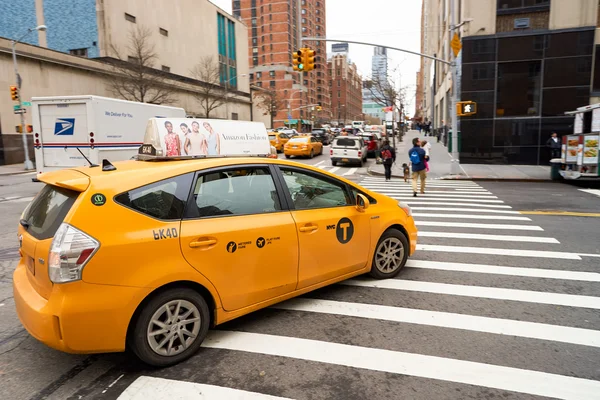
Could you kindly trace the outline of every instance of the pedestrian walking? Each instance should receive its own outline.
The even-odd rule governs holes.
[[[385,172],[385,180],[387,181],[391,180],[391,170],[392,166],[395,162],[396,158],[396,153],[394,148],[390,144],[389,140],[386,139],[381,149],[380,154],[383,161]]]
[[[421,146],[421,142],[419,138],[414,138],[412,142],[413,142],[413,147],[408,151],[409,158],[411,165],[412,173],[411,177],[412,181],[413,196],[417,198],[417,180],[420,179],[420,193],[425,194],[426,176],[427,178],[425,162],[427,157],[425,150]]]
[[[546,143],[546,145],[550,150],[551,154],[551,158],[560,158],[561,156],[561,143],[556,132],[553,132],[550,137]]]
[[[426,156],[425,162],[426,172],[428,172],[430,171],[429,166],[430,155],[431,145],[427,140],[423,140],[421,144],[421,147],[425,150]]]

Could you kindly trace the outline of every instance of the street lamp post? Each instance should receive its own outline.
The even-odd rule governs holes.
[[[229,92],[227,91],[229,86],[229,82],[234,79],[247,76],[249,74],[239,74],[241,75],[234,76],[225,81],[224,83],[226,90],[225,96],[226,114],[226,118],[224,119],[229,119]]]
[[[25,170],[30,170],[34,169],[33,164],[29,156],[26,132],[25,125],[25,118],[24,114],[22,110],[21,89],[21,85],[22,81],[19,75],[18,71],[18,67],[16,53],[16,44],[22,40],[33,31],[44,31],[47,29],[46,25],[40,25],[36,27],[28,29],[28,31],[18,39],[11,41],[12,49],[12,56],[13,60],[16,83],[19,92],[18,99],[20,114],[23,148],[25,157],[24,166]]]

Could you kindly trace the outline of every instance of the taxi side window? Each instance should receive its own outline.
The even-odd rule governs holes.
[[[290,193],[295,209],[307,209],[328,208],[342,206],[351,205],[353,201],[349,197],[343,183],[334,183],[333,181],[310,174],[310,175],[293,169],[281,168],[285,183]]]
[[[358,190],[355,188],[351,186],[350,185],[350,190],[352,194],[352,204],[355,205],[356,205],[356,198],[359,193],[367,197],[371,205],[376,204],[378,204],[377,203],[376,199],[369,195],[363,192]]]
[[[163,220],[176,220],[182,218],[193,178],[193,174],[185,174],[160,181],[134,189],[116,196],[115,201],[120,204],[152,217]]]
[[[211,172],[200,175],[197,180],[193,192],[195,208],[192,206],[187,216],[191,218],[198,218],[231,215],[241,215],[267,213],[281,210],[280,202],[272,176],[267,167],[245,168],[233,169]]]

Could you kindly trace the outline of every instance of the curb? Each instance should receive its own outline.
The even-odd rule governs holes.
[[[448,180],[461,181],[461,180],[489,182],[522,182],[545,183],[561,183],[561,180],[557,180],[534,178],[504,178],[496,177],[498,178],[488,177],[468,177],[466,176],[462,177],[448,176],[444,176],[446,177],[434,178],[432,179],[439,180]],[[385,176],[384,172],[373,171],[371,167],[367,168],[367,174],[374,176]],[[404,179],[404,176],[392,174],[392,178]]]
[[[28,169],[27,171],[9,172],[0,172],[0,177],[5,176],[10,176],[21,175],[29,173],[34,172],[33,170],[29,171]]]

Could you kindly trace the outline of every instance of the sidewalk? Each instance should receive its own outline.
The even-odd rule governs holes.
[[[430,153],[431,158],[430,167],[428,178],[433,179],[480,180],[534,181],[550,181],[550,166],[508,165],[466,164],[460,164],[462,172],[460,175],[451,175],[451,156],[446,147],[434,137],[425,137],[416,130],[411,130],[405,134],[402,142],[396,142],[397,157],[395,165],[392,168],[392,176],[398,178],[403,178],[402,163],[408,163],[408,151],[412,146],[412,138],[419,137],[423,140],[428,140],[432,145]],[[368,174],[384,176],[384,167],[380,164],[374,164],[368,168]]]
[[[18,175],[21,174],[35,172],[35,168],[34,170],[25,170],[24,167],[24,163],[18,163],[20,164],[2,165],[0,167],[0,176]]]

